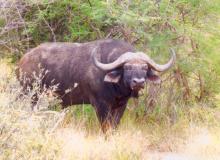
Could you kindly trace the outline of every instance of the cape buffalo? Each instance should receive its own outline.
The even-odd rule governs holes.
[[[66,43],[62,42],[56,43],[44,43],[33,49],[23,56],[18,64],[18,68],[26,77],[26,83],[18,71],[17,76],[24,88],[31,85],[34,81],[33,73],[39,74],[39,65],[49,72],[42,78],[42,84],[48,87],[55,84],[59,84],[56,93],[61,98],[63,107],[65,107],[76,104],[91,104],[95,110],[103,131],[106,132],[110,126],[110,128],[115,128],[118,124],[126,107],[128,99],[131,97],[138,97],[138,93],[147,81],[152,81],[159,82],[159,77],[153,71],[162,72],[168,70],[173,64],[175,60],[175,53],[171,48],[172,57],[166,64],[162,65],[156,63],[147,55],[141,52],[136,52],[132,45],[120,40],[107,39],[84,43]],[[71,89],[73,89],[68,92],[65,91]],[[74,87],[75,84],[79,84]]]

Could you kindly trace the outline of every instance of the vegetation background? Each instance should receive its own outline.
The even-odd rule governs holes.
[[[220,155],[220,122],[220,46],[220,0],[214,0],[120,0],[0,0],[0,78],[0,159],[159,159],[171,155],[163,154],[178,152],[185,156],[189,156],[195,159],[218,159]],[[132,44],[138,49],[150,55],[158,62],[165,62],[169,56],[168,52],[170,47],[174,48],[177,54],[177,62],[172,70],[162,75],[163,84],[159,86],[151,84],[147,86],[141,98],[137,101],[131,100],[118,131],[106,140],[100,131],[96,117],[92,107],[84,105],[77,107],[72,107],[62,112],[59,108],[59,100],[44,93],[40,94],[40,98],[36,111],[30,111],[30,98],[34,91],[18,99],[18,95],[23,94],[14,74],[14,69],[19,58],[30,49],[44,42],[66,41],[71,42],[85,42],[104,38],[122,39]],[[40,88],[36,84],[35,92]]]

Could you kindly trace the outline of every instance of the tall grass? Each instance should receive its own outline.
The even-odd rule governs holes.
[[[181,110],[181,112],[177,112],[179,118],[175,124],[171,124],[164,112],[159,113],[154,112],[147,117],[141,118],[136,118],[137,109],[133,107],[131,103],[123,118],[119,129],[107,137],[100,131],[98,122],[95,115],[90,106],[86,106],[72,107],[66,110],[57,111],[47,109],[55,106],[59,106],[59,101],[47,94],[41,93],[41,97],[39,101],[38,106],[33,112],[31,109],[31,99],[32,91],[24,96],[20,86],[14,75],[14,67],[8,65],[5,61],[1,60],[0,66],[1,70],[0,75],[0,159],[26,159],[30,160],[41,159],[107,159],[118,159],[122,160],[129,159],[155,159],[179,157],[185,158],[190,157],[197,160],[202,158],[207,159],[219,158],[220,154],[220,138],[219,140],[220,128],[219,124],[220,116],[220,111],[216,109],[194,106],[187,110]]]
[[[155,91],[149,89],[136,105],[131,100],[117,131],[107,137],[101,132],[94,110],[90,105],[73,106],[64,110],[60,109],[59,99],[53,96],[53,89],[39,92],[40,78],[32,90],[24,94],[14,74],[14,66],[9,64],[6,59],[0,59],[0,159],[26,159],[30,160],[37,159],[121,159],[166,159],[220,159],[220,142],[219,138],[220,130],[220,123],[219,66],[218,49],[219,35],[219,2],[215,0],[211,3],[205,0],[189,1],[143,1],[113,1],[103,0],[77,1],[67,0],[63,1],[55,0],[37,0],[33,1],[27,0],[0,0],[0,54],[10,57],[14,63],[27,50],[45,41],[74,41],[81,42],[104,38],[110,38],[123,39],[133,44],[142,51],[147,51],[155,57],[156,61],[165,60],[165,53],[171,45],[177,52],[177,63],[173,72],[162,77],[164,84]],[[31,98],[37,91],[39,98],[36,105],[32,111]]]

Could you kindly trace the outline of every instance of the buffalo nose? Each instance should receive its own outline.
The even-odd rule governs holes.
[[[144,85],[145,79],[143,78],[138,79],[140,78],[135,78],[131,81],[136,85],[144,86],[142,85]]]

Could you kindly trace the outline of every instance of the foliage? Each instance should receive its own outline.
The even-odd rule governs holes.
[[[20,1],[13,0],[5,2],[5,6],[1,11],[5,13],[0,17],[2,32],[0,36],[2,39],[2,47],[15,55],[17,53],[15,57],[20,57],[26,50],[46,41],[67,41],[80,42],[89,41],[102,38],[114,38],[123,39],[135,45],[139,49],[146,52],[154,57],[159,62],[164,62],[167,57],[167,52],[171,46],[177,51],[177,63],[173,73],[167,81],[177,84],[175,88],[181,92],[183,101],[202,101],[212,99],[219,89],[217,81],[220,72],[218,55],[219,51],[218,45],[220,32],[219,31],[220,25],[218,21],[219,15],[219,2],[215,0],[211,3],[206,0],[154,1],[122,1],[76,0],[78,1],[66,0],[61,1],[55,0],[40,0],[34,1],[24,0]]]
[[[162,150],[169,148],[174,151],[177,146],[174,142],[180,143],[185,140],[186,134],[191,134],[190,128],[193,124],[219,127],[218,123],[220,100],[220,58],[219,54],[220,34],[220,0],[165,0],[161,1],[153,0],[144,1],[136,0],[55,0],[0,0],[0,57],[7,57],[13,64],[28,50],[44,42],[64,41],[75,42],[83,42],[106,38],[122,39],[134,45],[138,50],[146,52],[158,62],[163,63],[168,59],[169,48],[174,48],[177,54],[176,66],[168,73],[162,75],[162,86],[149,85],[137,104],[131,100],[118,135],[114,136],[110,142],[101,141],[104,145],[98,148],[97,136],[92,144],[82,134],[74,139],[79,138],[84,145],[78,147],[82,149],[92,145],[97,146],[96,155],[103,154],[102,147],[107,148],[109,155],[113,154],[116,159],[141,159],[144,146],[149,146]],[[52,159],[56,156],[66,154],[72,158],[79,150],[73,147],[74,143],[69,145],[74,148],[73,155],[58,151],[62,145],[57,138],[54,143],[50,140],[55,138],[48,133],[56,123],[60,115],[58,111],[59,105],[53,104],[49,107],[54,109],[52,116],[46,117],[48,123],[44,123],[45,112],[40,115],[31,114],[26,110],[30,105],[30,95],[20,100],[15,98],[19,91],[12,89],[19,88],[18,84],[11,83],[11,77],[7,79],[7,76],[3,75],[0,81],[0,98],[2,98],[0,109],[0,139],[7,139],[0,142],[5,150],[4,155],[12,156],[12,148],[17,148],[18,154],[33,150],[33,156],[39,153],[45,156],[46,151],[52,153],[45,157],[36,157],[36,159]],[[97,134],[98,127],[94,112],[90,106],[77,107],[69,110],[62,122],[62,127],[70,127],[69,124],[74,124],[74,129],[85,129],[87,134]],[[141,130],[141,137],[138,142],[125,140],[134,138],[137,130]],[[47,100],[43,100],[37,106],[47,108],[48,106]],[[149,145],[140,142],[147,137],[142,135],[147,135]],[[94,158],[89,156],[90,148],[82,158]],[[12,72],[1,67],[1,74]],[[33,126],[24,120],[34,119]],[[133,149],[126,146],[133,146],[128,143],[134,143],[137,148]],[[22,146],[19,139],[15,141],[17,136],[21,136]],[[37,131],[32,136],[31,130]],[[107,145],[111,146],[114,151],[110,150]],[[182,135],[177,132],[184,130]],[[36,143],[35,136],[40,140]],[[181,138],[176,141],[177,136]],[[2,152],[0,149],[0,159]],[[131,127],[135,129],[130,131]],[[122,136],[126,132],[126,136]],[[3,121],[9,124],[2,123]]]

